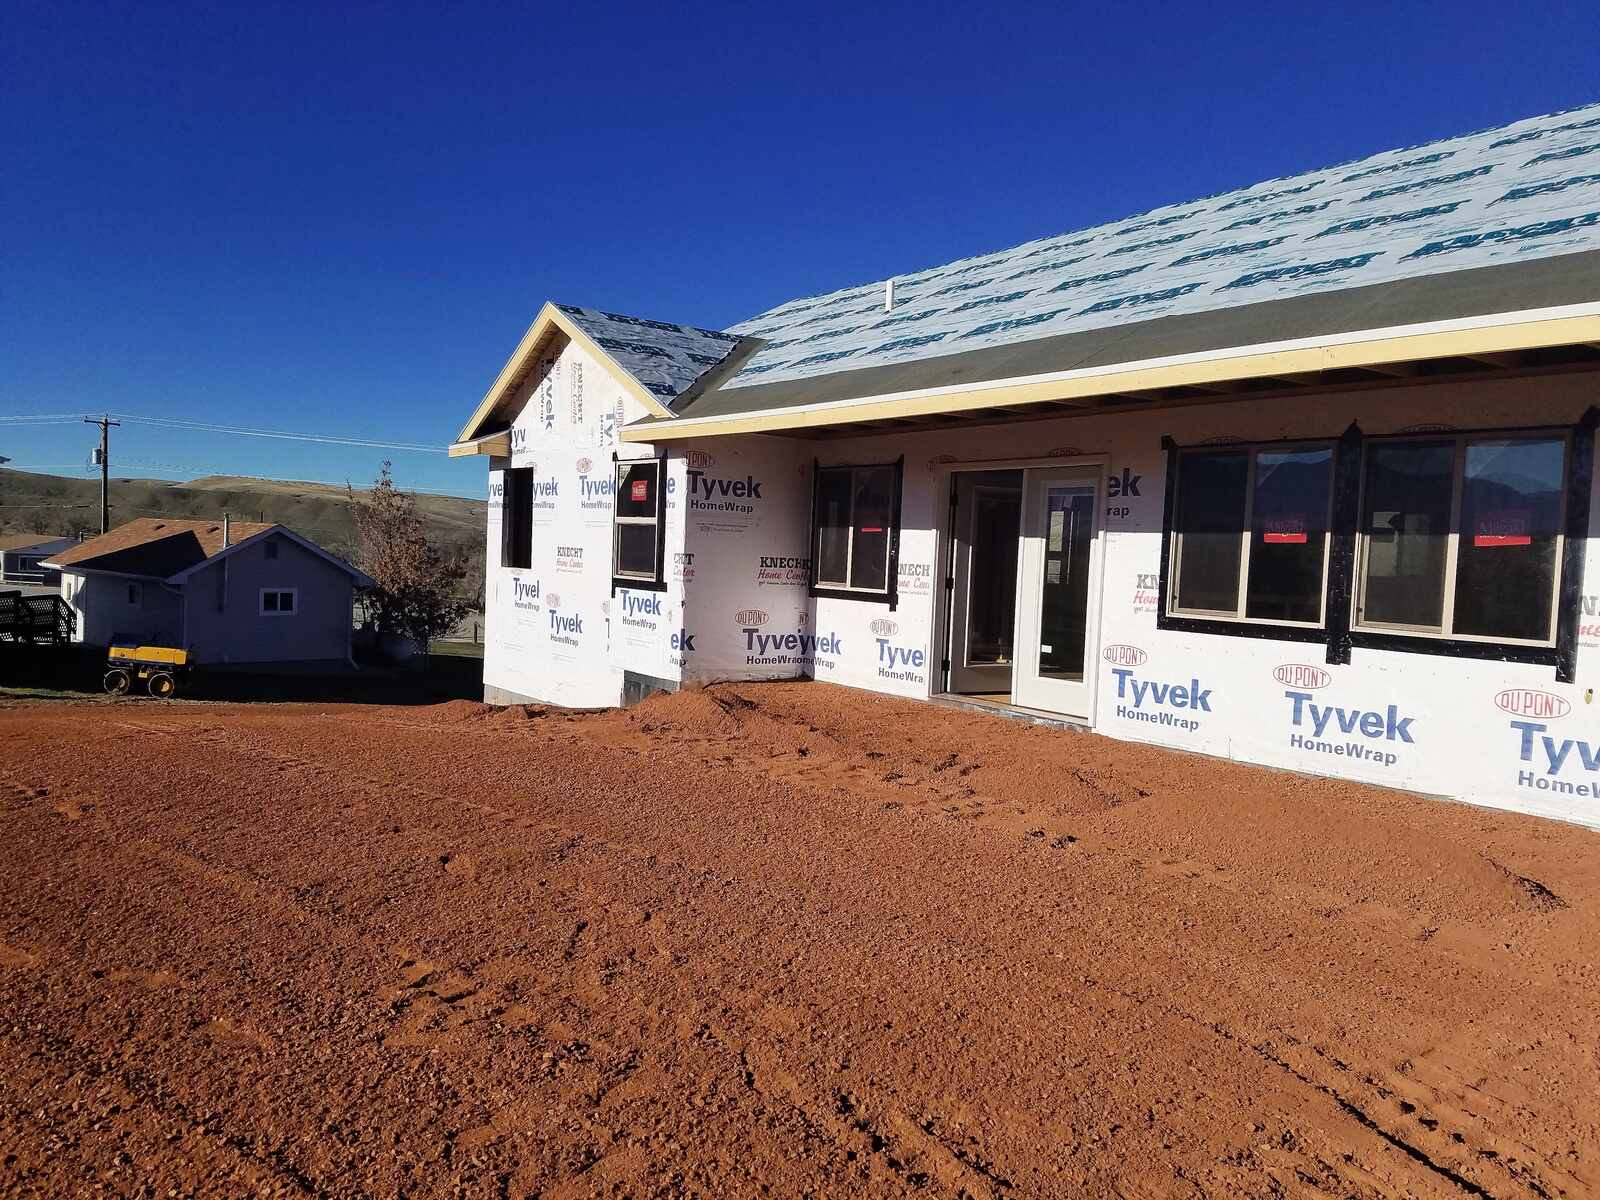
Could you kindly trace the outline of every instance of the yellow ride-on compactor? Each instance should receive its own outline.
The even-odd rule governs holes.
[[[128,694],[137,680],[152,697],[168,700],[177,694],[179,680],[191,671],[188,652],[179,648],[137,644],[135,639],[114,640],[108,652],[108,669],[104,677],[104,688],[108,693],[119,696]]]

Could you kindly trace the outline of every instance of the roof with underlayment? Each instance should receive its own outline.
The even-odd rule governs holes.
[[[1073,333],[1572,253],[1600,248],[1600,103],[1279,179],[894,277],[893,311],[886,311],[884,279],[786,303],[729,329],[765,342],[719,388],[720,392],[952,355]]]
[[[616,365],[630,374],[648,391],[668,404],[686,392],[703,374],[720,363],[740,340],[737,335],[568,305],[556,305],[598,345]]]

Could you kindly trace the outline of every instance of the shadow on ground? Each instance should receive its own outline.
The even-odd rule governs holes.
[[[331,675],[249,673],[198,668],[180,681],[179,699],[252,703],[311,702],[401,705],[434,704],[457,699],[482,699],[482,659],[454,654],[429,654],[424,665],[399,667],[373,666]],[[86,699],[104,695],[101,683],[106,667],[104,650],[0,644],[0,699]]]

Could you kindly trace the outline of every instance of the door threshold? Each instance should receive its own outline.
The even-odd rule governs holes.
[[[949,707],[1026,721],[1051,727],[1071,729],[1086,732],[1092,731],[1092,727],[1085,719],[1039,709],[1012,704],[1007,700],[955,693],[939,693],[931,697],[932,702]]]

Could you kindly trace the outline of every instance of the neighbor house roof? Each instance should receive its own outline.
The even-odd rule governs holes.
[[[207,521],[142,518],[127,523],[52,557],[50,565],[165,579],[214,556],[223,551],[223,521]],[[271,524],[230,522],[229,541],[234,544],[275,527]]]
[[[359,586],[371,586],[373,581],[356,568],[279,523],[229,522],[229,544],[223,544],[224,522],[143,518],[135,520],[54,556],[46,565],[72,570],[110,573],[177,581],[209,562],[232,554],[252,540],[269,532],[290,540],[350,575]]]
[[[0,552],[29,549],[44,546],[58,542],[68,542],[72,540],[53,535],[33,533],[0,534]]]
[[[878,405],[884,418],[996,404],[980,392],[1016,386],[1006,404],[1390,363],[1450,355],[1600,342],[1600,103],[1262,183],[978,256],[784,303],[727,331],[739,339],[718,363],[622,434],[633,442],[848,421],[858,406]],[[460,440],[481,434],[491,408],[507,418],[516,400],[503,373]]]

